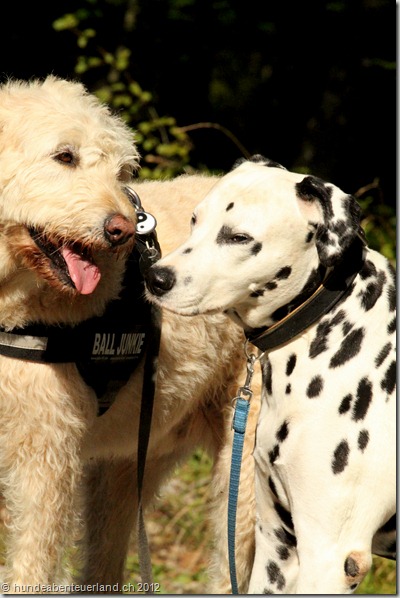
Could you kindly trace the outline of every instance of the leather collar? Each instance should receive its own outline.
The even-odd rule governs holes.
[[[324,281],[310,297],[281,320],[271,326],[246,332],[248,341],[264,352],[276,349],[290,341],[302,333],[332,309],[337,302],[347,293],[356,276],[360,271],[364,262],[364,248],[366,244],[362,236],[357,236],[353,242],[344,254],[342,259],[327,275]]]

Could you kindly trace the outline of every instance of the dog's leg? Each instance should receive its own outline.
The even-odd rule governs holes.
[[[125,561],[131,532],[137,517],[136,464],[131,460],[123,459],[105,461],[97,461],[87,466],[85,474],[84,505],[86,530],[83,542],[84,566],[80,582],[84,586],[90,584],[102,584],[111,586],[114,591],[121,592],[124,579]],[[111,593],[109,587],[106,593]]]
[[[1,370],[3,388],[13,388],[14,381],[29,380],[34,381],[17,391],[13,397],[2,395],[2,425],[0,431],[0,450],[1,474],[5,503],[9,514],[8,547],[6,558],[5,582],[9,584],[11,593],[34,593],[53,590],[49,584],[67,582],[63,577],[63,560],[65,549],[72,543],[75,518],[75,494],[81,473],[80,447],[82,438],[91,409],[90,398],[81,396],[87,393],[87,388],[76,384],[77,397],[69,397],[65,390],[64,365],[50,369],[47,365],[27,364],[10,360],[10,364]],[[74,372],[68,370],[68,377],[71,378]]]

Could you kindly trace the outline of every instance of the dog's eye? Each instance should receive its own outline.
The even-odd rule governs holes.
[[[191,224],[192,228],[196,223],[197,221],[197,217],[194,213],[191,218]]]
[[[254,239],[250,236],[246,234],[242,233],[238,233],[233,235],[232,235],[230,239],[230,242],[238,244],[243,244],[248,243]]]
[[[55,160],[61,163],[69,165],[74,165],[77,163],[77,159],[75,155],[72,151],[65,150],[57,153],[53,157]]]

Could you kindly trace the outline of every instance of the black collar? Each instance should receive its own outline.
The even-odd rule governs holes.
[[[276,349],[295,338],[331,310],[334,306],[348,291],[356,276],[360,271],[364,262],[364,252],[365,242],[361,237],[357,237],[353,242],[343,256],[341,262],[334,267],[320,286],[307,300],[282,319],[269,327],[246,332],[246,336],[249,341],[263,352]]]

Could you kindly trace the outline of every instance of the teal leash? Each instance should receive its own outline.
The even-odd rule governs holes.
[[[247,345],[247,340],[245,346],[245,351],[247,359],[247,374],[245,384],[239,388],[239,394],[231,401],[235,408],[232,424],[232,428],[234,432],[233,438],[228,501],[228,550],[230,575],[232,590],[232,594],[239,594],[238,587],[236,570],[235,551],[236,515],[239,488],[241,464],[245,434],[250,404],[253,393],[250,386],[254,371],[254,364],[258,358],[253,354],[249,355],[246,349]]]

